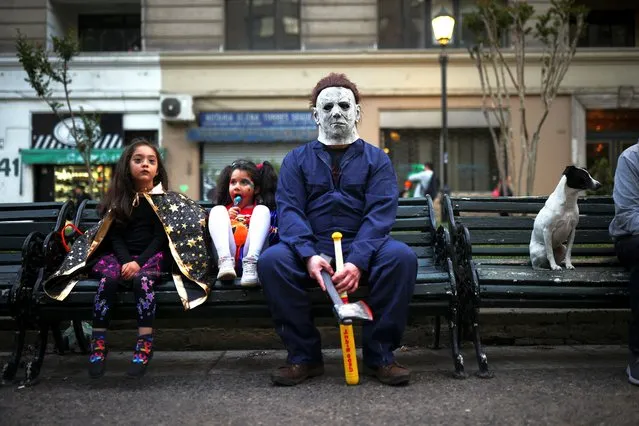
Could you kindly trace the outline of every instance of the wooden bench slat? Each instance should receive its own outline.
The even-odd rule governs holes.
[[[15,210],[7,211],[0,209],[0,221],[22,221],[26,220],[49,221],[55,221],[61,209],[30,210]]]
[[[450,285],[447,281],[447,277],[443,277],[445,278],[440,281],[433,281],[426,284],[418,282],[415,287],[414,293],[414,297],[418,297],[422,296],[443,294],[447,294],[452,296],[452,293]]]
[[[24,242],[26,238],[26,234],[25,236],[13,237],[9,236],[5,236],[0,239],[0,251],[20,251]]]
[[[529,266],[495,265],[477,265],[477,270],[481,284],[487,282],[517,283],[522,285],[530,282],[542,284],[546,284],[550,286],[559,287],[567,283],[582,283],[583,286],[595,286],[605,283],[627,283],[628,277],[627,271],[623,268],[619,266],[615,268],[611,266],[601,267],[590,267],[586,266],[573,270],[562,270],[558,271],[544,270],[534,270]]]
[[[424,217],[411,217],[409,218],[397,218],[392,228],[392,229],[396,231],[405,230],[414,230],[416,231],[427,230],[431,227]]]
[[[539,298],[596,298],[619,297],[628,297],[628,291],[626,287],[617,286],[597,287],[585,287],[579,286],[571,287],[565,286],[557,287],[528,285],[506,286],[498,286],[487,284],[481,284],[480,289],[481,293],[487,297],[493,294],[503,298],[526,298],[530,297]]]
[[[482,308],[497,308],[540,309],[582,309],[586,310],[599,309],[627,309],[628,305],[628,297],[624,296],[601,298],[531,298],[503,298],[498,295],[491,295],[479,301]]]
[[[429,267],[434,266],[434,259],[430,258],[418,258],[418,268],[423,267]]]
[[[606,267],[610,266],[615,268],[620,265],[616,256],[601,256],[597,257],[589,256],[576,256],[573,251],[572,263],[577,267],[584,266],[593,266]],[[528,256],[524,257],[475,257],[475,263],[478,265],[522,265],[530,268],[530,261]]]
[[[20,251],[15,251],[13,252],[8,252],[0,253],[0,265],[20,265],[21,263],[21,259],[22,255]]]
[[[454,199],[451,204],[456,217],[460,212],[491,213],[499,212],[516,213],[538,213],[544,205],[544,203],[538,202],[521,202],[499,201],[496,200],[488,201],[464,200]],[[614,205],[600,204],[592,204],[586,203],[579,206],[580,214],[609,215],[614,214]]]
[[[433,234],[429,232],[400,231],[394,231],[390,233],[392,238],[405,243],[412,246],[419,245],[431,245],[433,241]]]
[[[493,202],[508,201],[506,202],[515,203],[519,202],[522,203],[539,202],[543,204],[547,200],[548,196],[517,196],[503,197],[481,196],[475,196],[471,197],[451,197],[451,200],[458,201],[470,201]],[[607,195],[602,195],[598,196],[582,196],[578,197],[578,204],[605,204],[614,205],[614,202],[611,196]]]
[[[466,226],[470,231],[486,229],[489,230],[496,230],[509,229],[513,230],[520,229],[531,231],[532,230],[535,218],[534,216],[512,216],[502,217],[498,216],[492,217],[480,216],[482,217],[463,216],[458,219],[460,223]],[[614,215],[598,216],[587,216],[581,215],[579,221],[577,229],[596,229],[607,228]]]
[[[397,216],[398,218],[411,217],[420,217],[428,219],[429,215],[425,205],[398,205]]]
[[[62,207],[63,203],[57,202],[45,201],[47,202],[31,202],[27,203],[23,202],[19,203],[2,203],[1,205],[3,211],[32,209],[34,210],[38,209],[42,210],[47,209],[58,209],[58,210]]]
[[[518,256],[529,257],[529,250],[528,246],[523,247],[493,246],[481,246],[473,244],[472,249],[473,256]],[[573,247],[572,253],[573,257],[582,256],[615,256],[615,252],[614,247],[610,246],[606,247]]]
[[[492,244],[496,245],[513,244],[529,244],[532,229],[526,230],[507,230],[509,229],[493,230],[479,229],[471,232],[471,240],[472,244]],[[575,244],[597,244],[604,243],[611,244],[611,238],[607,230],[597,229],[577,229],[575,237]]]
[[[20,269],[21,264],[17,263],[19,264],[9,264],[1,265],[0,263],[0,274],[10,274],[17,273]]]
[[[410,248],[414,251],[418,258],[433,258],[434,254],[434,250],[432,246],[410,246]]]
[[[48,233],[55,227],[56,223],[55,221],[51,222],[0,222],[0,236],[28,236],[32,231],[40,232],[46,235]]]

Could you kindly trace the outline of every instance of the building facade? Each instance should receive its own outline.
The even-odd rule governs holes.
[[[74,66],[90,68],[101,61],[115,61],[141,61],[151,67],[152,58],[159,58],[157,96],[144,79],[132,80],[119,93],[132,101],[146,102],[143,114],[155,115],[158,144],[164,149],[172,187],[200,200],[210,197],[218,171],[237,157],[279,163],[287,151],[311,139],[316,131],[310,117],[308,96],[316,81],[330,72],[343,72],[356,82],[363,96],[360,135],[368,142],[386,149],[394,164],[401,184],[414,164],[429,161],[439,165],[441,128],[441,86],[439,49],[432,39],[430,19],[443,5],[456,16],[456,32],[448,50],[448,182],[453,192],[488,193],[496,185],[497,169],[489,127],[481,111],[482,99],[478,72],[466,49],[473,39],[463,27],[464,15],[473,9],[475,1],[463,0],[122,0],[126,13],[109,10],[111,2],[90,0],[95,6],[84,12],[73,0],[3,1],[10,13],[0,35],[0,47],[8,54],[2,59],[11,62],[11,37],[6,28],[18,26],[31,37],[43,40],[67,27],[77,27],[84,52]],[[638,32],[639,8],[632,1],[616,2],[615,10],[595,1],[585,4],[590,8],[589,25],[541,133],[533,194],[546,194],[553,190],[566,164],[592,167],[605,157],[614,170],[617,154],[639,138],[639,103],[635,79],[639,72]],[[540,54],[533,46],[528,52],[526,70],[529,97],[526,102],[530,124],[543,112],[539,98]],[[512,113],[513,138],[519,139],[519,114]],[[549,6],[549,0],[530,1],[539,13]],[[119,112],[111,103],[108,110],[96,105],[102,112]],[[138,98],[133,86],[150,97]],[[34,134],[26,119],[28,131],[17,139]],[[511,111],[518,110],[518,101],[512,99]],[[39,12],[36,24],[26,19]],[[29,164],[18,163],[28,175]],[[31,113],[39,109],[32,99]],[[0,182],[6,178],[0,167]],[[124,68],[134,72],[135,64]],[[0,123],[7,121],[1,112]]]
[[[160,100],[161,82],[159,53],[140,51],[140,4],[133,2],[117,5],[105,1],[92,4],[30,0],[12,1],[2,0],[0,4],[0,15],[5,22],[0,28],[0,101],[0,188],[3,202],[64,201],[72,197],[74,186],[87,186],[88,174],[66,125],[70,124],[71,116],[58,117],[35,93],[25,80],[26,75],[15,55],[16,29],[34,41],[51,45],[53,36],[59,36],[71,29],[77,32],[82,53],[71,62],[71,105],[75,112],[83,110],[92,114],[98,125],[98,137],[94,142],[92,155],[94,188],[93,197],[99,199],[109,184],[113,168],[126,144],[137,137],[145,137],[158,144],[161,139]],[[52,86],[54,99],[65,104],[64,93],[60,86]]]

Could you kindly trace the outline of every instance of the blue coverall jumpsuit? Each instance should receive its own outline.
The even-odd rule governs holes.
[[[363,326],[363,361],[369,368],[394,363],[393,352],[399,345],[407,320],[409,302],[414,289],[417,269],[417,256],[408,246],[389,237],[389,233],[396,217],[398,198],[396,175],[389,158],[382,150],[358,139],[347,149],[340,162],[341,175],[334,181],[331,168],[331,159],[323,144],[316,140],[295,149],[287,154],[281,166],[276,197],[281,242],[265,250],[258,260],[258,273],[277,331],[288,352],[287,362],[294,364],[322,363],[320,335],[313,322],[310,299],[305,288],[318,285],[307,275],[306,258],[322,253],[335,257],[331,234],[337,230],[343,234],[342,243],[345,263],[351,262],[362,270],[362,283],[367,283],[370,289],[368,303],[374,314],[374,321]]]

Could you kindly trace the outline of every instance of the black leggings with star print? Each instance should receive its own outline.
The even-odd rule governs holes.
[[[107,329],[110,322],[111,314],[117,298],[118,287],[121,280],[108,277],[101,277],[95,297],[93,316],[93,329]],[[136,316],[138,327],[152,327],[156,308],[155,294],[153,290],[154,279],[142,274],[138,274],[133,279],[133,291],[136,302]]]

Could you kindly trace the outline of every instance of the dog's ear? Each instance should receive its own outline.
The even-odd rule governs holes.
[[[569,172],[572,170],[576,169],[577,168],[573,165],[569,166],[567,166],[562,174],[568,176]]]

